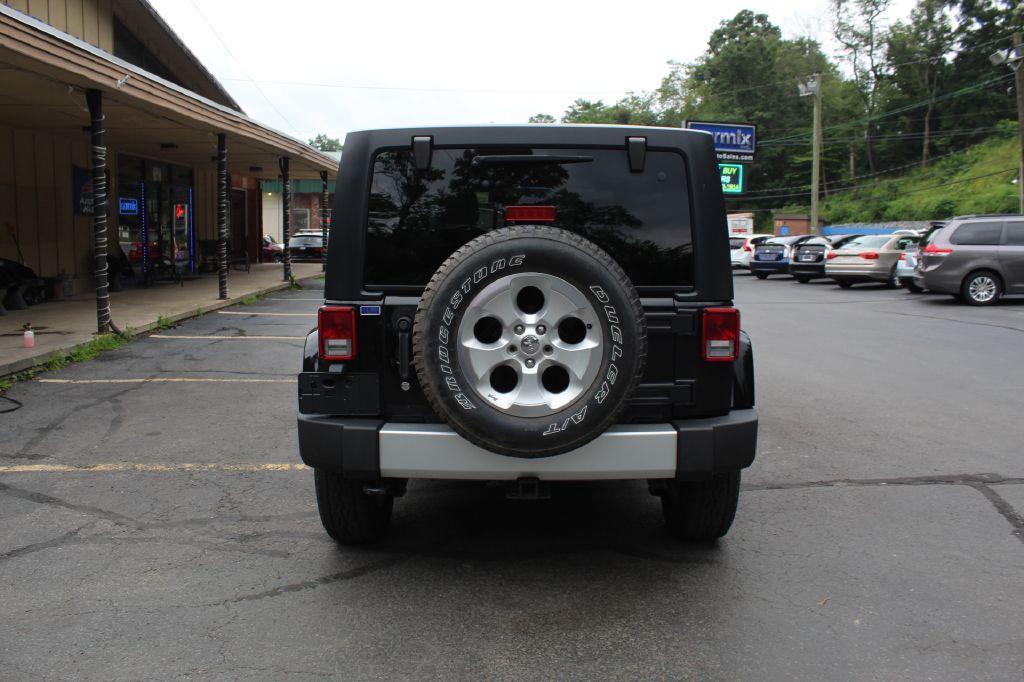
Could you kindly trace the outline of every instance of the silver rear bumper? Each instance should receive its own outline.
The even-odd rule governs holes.
[[[384,425],[379,431],[380,471],[383,478],[399,478],[513,480],[523,477],[535,477],[541,480],[587,480],[673,478],[676,472],[678,431],[669,424],[615,426],[580,448],[560,455],[531,459],[500,455],[478,447],[463,438],[447,426],[439,424],[389,424]]]

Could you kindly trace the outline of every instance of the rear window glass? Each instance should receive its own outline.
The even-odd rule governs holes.
[[[320,246],[323,238],[316,236],[297,236],[290,238],[289,245],[293,247],[312,246]]]
[[[554,205],[557,215],[554,226],[579,233],[610,253],[636,285],[676,286],[693,284],[693,258],[685,160],[679,153],[649,150],[643,173],[630,173],[624,150],[572,149],[511,148],[433,149],[431,169],[416,172],[411,150],[383,151],[376,156],[369,203],[365,279],[367,286],[423,285],[448,256],[476,236],[504,225],[504,207],[518,205]],[[571,163],[474,163],[475,156],[536,155],[590,157],[590,161]]]
[[[1002,235],[1002,221],[997,221],[966,223],[957,228],[949,241],[953,244],[966,245],[998,245]]]
[[[878,236],[862,236],[843,244],[841,248],[879,248],[883,246],[892,239],[892,235],[882,235]]]
[[[742,248],[746,242],[746,238],[732,238],[728,241],[730,241],[730,248],[734,250]]]

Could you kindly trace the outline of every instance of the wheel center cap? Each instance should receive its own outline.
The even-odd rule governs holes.
[[[524,353],[528,355],[533,355],[538,351],[540,344],[539,339],[535,336],[530,335],[523,337],[521,343],[521,347]]]

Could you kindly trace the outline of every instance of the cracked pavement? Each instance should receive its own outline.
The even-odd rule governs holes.
[[[823,282],[806,285],[737,275],[737,301],[755,346],[761,429],[759,458],[745,476],[737,520],[727,538],[713,545],[679,545],[664,535],[658,503],[641,483],[565,484],[546,502],[508,501],[500,488],[471,483],[414,481],[396,506],[392,536],[372,548],[337,548],[321,530],[309,470],[268,466],[298,462],[294,428],[295,389],[292,383],[26,383],[10,391],[25,407],[0,419],[0,679],[82,679],[539,678],[1018,678],[1024,666],[1024,590],[1024,461],[1021,457],[1024,366],[1019,360],[1024,301],[982,310],[870,286],[843,291]],[[48,379],[290,378],[299,370],[301,339],[251,340],[145,338],[89,363],[42,375]],[[163,334],[300,337],[314,321],[317,291],[281,293],[231,312],[311,313],[306,317],[208,314]]]

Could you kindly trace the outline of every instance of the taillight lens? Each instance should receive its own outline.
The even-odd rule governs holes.
[[[739,311],[734,308],[707,308],[703,310],[702,329],[702,356],[705,361],[714,362],[730,362],[737,359],[740,322]]]
[[[505,206],[504,215],[506,222],[554,222],[556,219],[556,207],[548,205],[513,205],[515,206]]]
[[[950,248],[940,248],[932,244],[928,244],[923,250],[923,254],[936,255],[946,255],[951,254],[953,250]]]
[[[318,312],[318,324],[319,350],[321,359],[328,361],[342,361],[351,360],[355,357],[357,340],[356,333],[355,311],[353,307],[343,306],[322,306]]]
[[[906,254],[904,253],[900,253],[899,256],[899,261],[906,261]]]
[[[754,250],[748,244],[744,244],[742,248],[744,248],[742,249],[747,252],[751,252]]]
[[[869,260],[875,260],[879,258],[879,253],[872,251],[866,251],[859,254],[861,258]]]
[[[826,255],[826,259],[832,259],[836,258],[836,253],[833,251],[829,251]]]

